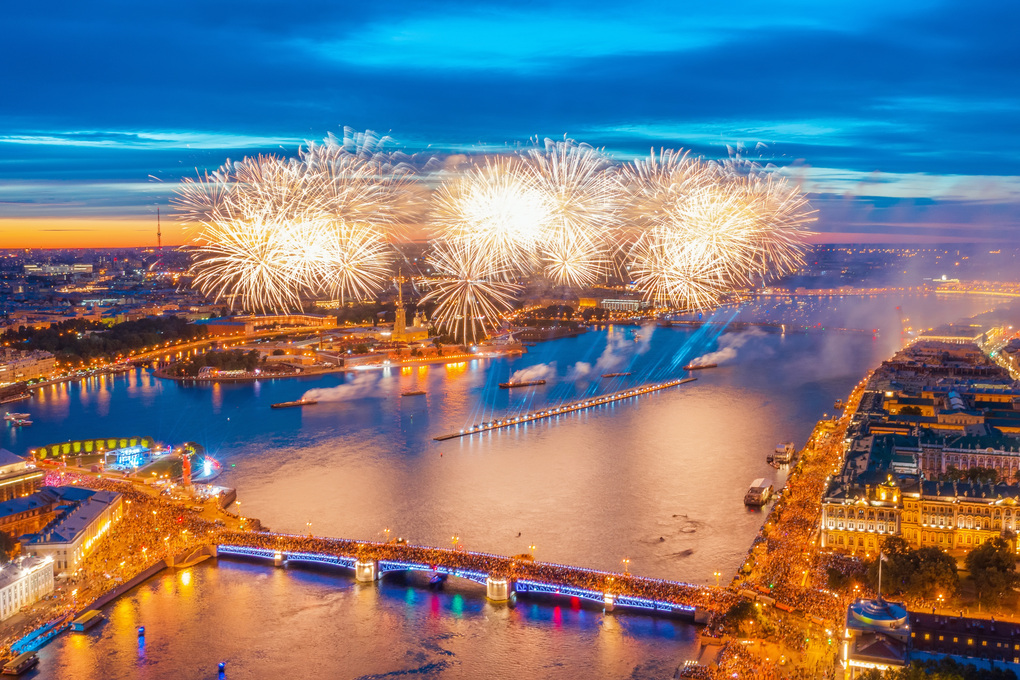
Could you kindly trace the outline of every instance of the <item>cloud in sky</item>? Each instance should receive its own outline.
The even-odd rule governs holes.
[[[767,3],[745,0],[720,5],[658,1],[444,2],[339,3],[323,0],[296,3],[183,0],[170,6],[114,0],[94,5],[17,3],[5,9],[6,37],[0,44],[5,97],[0,97],[0,217],[143,216],[169,192],[150,176],[164,183],[251,153],[294,153],[298,144],[348,125],[388,133],[413,148],[460,151],[513,145],[534,135],[571,136],[601,146],[624,160],[659,145],[682,146],[712,157],[741,144],[783,167],[814,193],[824,231],[917,228],[920,235],[947,225],[988,230],[1017,229],[1007,215],[1019,205],[1017,171],[1010,150],[1020,147],[1020,54],[1001,31],[1020,22],[1020,6],[1008,3],[777,0]]]

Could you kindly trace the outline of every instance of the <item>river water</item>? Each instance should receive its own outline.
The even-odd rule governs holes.
[[[2,446],[21,454],[36,446],[78,438],[147,435],[168,443],[198,441],[226,466],[219,482],[239,489],[240,513],[259,518],[273,530],[367,539],[401,536],[421,544],[450,545],[454,536],[468,549],[515,555],[535,546],[536,559],[620,571],[626,558],[632,571],[648,576],[712,584],[716,570],[729,580],[762,522],[762,513],[744,508],[742,498],[751,480],[764,476],[780,487],[786,474],[765,464],[765,456],[782,440],[802,445],[816,420],[895,347],[896,336],[849,333],[780,334],[751,331],[714,337],[703,331],[617,327],[536,346],[521,357],[241,384],[185,385],[155,378],[145,370],[53,386],[17,407],[33,414],[32,428],[3,430]],[[696,629],[680,622],[584,609],[573,603],[519,601],[515,607],[488,604],[480,587],[454,582],[441,593],[396,579],[365,588],[347,575],[223,561],[177,574],[165,572],[108,607],[109,621],[86,635],[64,635],[41,652],[44,678],[216,677],[215,663],[228,660],[228,678],[307,677],[669,677],[678,664],[696,653]],[[722,352],[718,368],[699,372],[693,383],[552,420],[439,443],[431,438],[493,417],[682,374],[682,365],[709,352]],[[544,387],[502,391],[496,385],[522,369],[548,380]],[[312,390],[321,403],[302,409],[271,410],[270,403],[298,398]],[[602,372],[631,371],[631,377],[599,379]],[[145,624],[149,637],[140,646],[133,630]],[[411,389],[426,389],[425,396],[400,397]]]

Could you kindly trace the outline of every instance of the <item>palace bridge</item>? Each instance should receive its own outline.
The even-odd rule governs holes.
[[[704,624],[712,614],[725,611],[736,599],[731,592],[721,588],[534,561],[529,556],[511,557],[494,554],[420,546],[397,542],[379,543],[260,532],[223,532],[213,549],[217,556],[269,560],[281,567],[290,562],[322,565],[353,570],[356,582],[371,583],[392,572],[421,572],[469,580],[485,586],[487,598],[495,602],[505,602],[518,596],[568,597],[599,604],[608,612],[620,608],[656,615],[680,617]]]

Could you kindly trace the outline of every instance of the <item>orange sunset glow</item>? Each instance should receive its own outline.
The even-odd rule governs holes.
[[[155,220],[151,218],[111,218],[94,219],[66,218],[0,218],[0,248],[103,248],[156,246],[157,242]],[[161,225],[163,246],[179,246],[185,242],[183,226],[171,220],[163,220]]]

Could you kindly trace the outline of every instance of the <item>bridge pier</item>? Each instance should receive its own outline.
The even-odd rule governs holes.
[[[615,608],[615,596],[610,593],[604,593],[604,612],[612,612]]]
[[[486,585],[487,597],[490,601],[499,602],[503,602],[508,601],[512,592],[512,588],[510,582],[504,578],[496,578],[489,576],[486,580]]]
[[[284,564],[284,557],[282,551],[276,551],[274,555],[274,566],[278,567],[282,567]]]
[[[376,581],[379,577],[378,564],[375,560],[370,560],[364,561],[359,559],[355,564],[355,581],[366,583]]]

